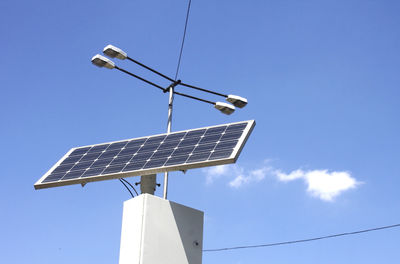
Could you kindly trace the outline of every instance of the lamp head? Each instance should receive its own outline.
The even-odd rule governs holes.
[[[105,67],[109,69],[111,69],[115,68],[115,63],[101,55],[97,54],[98,55],[93,56],[91,60],[91,62],[95,65],[99,67]]]
[[[215,108],[219,110],[223,113],[228,115],[232,114],[235,110],[235,107],[233,105],[226,103],[220,102],[216,102],[214,106]]]
[[[112,45],[108,45],[103,49],[103,53],[107,56],[111,58],[117,58],[123,60],[127,58],[127,53],[120,49]]]
[[[239,96],[233,95],[228,95],[228,98],[227,96],[226,100],[231,103],[235,106],[241,108],[245,107],[247,104],[247,99]]]

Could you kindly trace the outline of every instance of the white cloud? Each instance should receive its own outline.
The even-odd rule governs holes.
[[[237,170],[241,172],[240,174],[237,174],[235,178],[229,182],[229,186],[233,187],[234,188],[240,188],[242,185],[247,184],[254,182],[259,182],[263,180],[270,169],[269,167],[263,167],[263,168],[252,170],[247,173],[246,173],[244,169]]]
[[[299,169],[292,172],[288,174],[283,173],[280,171],[275,171],[275,174],[278,180],[285,182],[292,181],[298,179],[304,180],[307,186],[307,192],[311,195],[315,197],[319,198],[325,201],[332,201],[339,195],[343,192],[347,190],[356,188],[360,183],[356,179],[352,177],[350,173],[345,171],[336,171],[330,172],[327,170],[316,170],[306,171]]]
[[[276,170],[275,169],[274,173],[278,178],[280,181],[284,181],[285,182],[290,181],[301,178],[304,176],[304,172],[303,171],[299,169],[299,170],[292,171],[290,174],[286,174],[281,172],[282,171]]]
[[[266,178],[267,176],[276,178],[281,182],[290,182],[296,180],[303,180],[307,187],[306,191],[313,197],[315,197],[325,201],[334,201],[334,199],[345,191],[356,188],[361,183],[354,178],[350,172],[344,171],[312,170],[297,169],[289,173],[285,173],[268,165],[269,161],[266,161],[261,168],[257,168],[248,170],[237,165],[227,165],[211,167],[204,170],[206,173],[206,184],[212,184],[217,179],[223,177],[227,178],[229,181],[227,185],[234,189],[238,189],[245,185],[260,182]]]
[[[226,175],[229,169],[229,165],[223,165],[219,166],[215,166],[211,167],[203,170],[206,172],[206,183],[209,184],[213,183],[215,179],[216,179],[224,175]]]
[[[206,183],[209,184],[213,183],[216,179],[222,176],[232,178],[234,178],[229,181],[228,185],[233,188],[239,188],[244,185],[254,182],[259,182],[263,180],[270,169],[270,167],[266,166],[261,168],[248,171],[241,167],[236,165],[224,165],[220,166],[211,167],[205,170],[206,174]]]

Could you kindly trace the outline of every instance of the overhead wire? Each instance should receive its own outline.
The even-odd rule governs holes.
[[[183,50],[185,39],[187,28],[188,21],[189,17],[191,4],[191,0],[189,0],[188,5],[186,16],[184,31],[181,45],[179,58],[178,61],[176,72],[174,80],[176,81],[177,79],[178,74],[180,66]]]
[[[226,251],[230,250],[247,249],[252,248],[269,247],[285,245],[292,244],[308,242],[338,237],[345,236],[353,235],[375,231],[393,228],[400,227],[400,224],[395,224],[393,225],[383,226],[379,227],[361,230],[336,234],[324,236],[305,239],[289,241],[280,242],[264,244],[253,245],[243,246],[228,247],[224,248],[208,249],[203,250],[203,252],[209,252]]]

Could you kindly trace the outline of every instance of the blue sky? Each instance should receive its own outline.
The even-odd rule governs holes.
[[[204,249],[294,240],[400,223],[399,201],[400,125],[399,85],[400,81],[400,4],[395,1],[202,1],[193,0],[179,77],[185,82],[224,93],[237,94],[248,98],[249,105],[229,116],[223,115],[208,105],[176,96],[172,129],[176,131],[245,120],[255,119],[257,124],[237,163],[228,167],[192,170],[185,173],[170,173],[169,200],[205,211]],[[123,202],[131,196],[117,180],[35,191],[32,185],[72,147],[163,133],[166,129],[168,95],[117,71],[95,68],[89,59],[109,43],[122,48],[132,57],[170,76],[175,74],[186,11],[187,1],[74,1],[4,1],[0,2],[0,28],[2,57],[0,83],[2,93],[0,106],[2,179],[3,189],[0,195],[1,220],[0,263],[117,263],[118,259]],[[390,230],[295,245],[203,254],[203,263],[394,263],[399,262],[400,229]],[[167,82],[126,61],[115,61],[122,67],[166,86]],[[205,99],[220,100],[216,97],[204,95]]]

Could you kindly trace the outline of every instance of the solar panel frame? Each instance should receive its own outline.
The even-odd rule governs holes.
[[[143,137],[116,141],[90,145],[72,148],[37,181],[34,185],[34,189],[39,189],[76,184],[84,184],[91,182],[152,174],[170,171],[185,171],[189,169],[235,163],[255,125],[255,120],[248,120],[239,122],[186,130]],[[180,154],[176,156],[173,155],[176,149],[176,145],[173,152],[168,158],[155,156],[155,159],[148,159],[158,152],[151,151],[153,143],[146,145],[148,139],[152,139],[148,142],[160,142],[161,138],[172,146],[176,143],[170,143],[180,140],[178,149]],[[136,162],[125,164],[122,171],[121,167],[122,163],[116,163],[112,164],[115,160],[113,155],[125,151],[130,148],[137,149],[139,146],[139,151],[143,148],[150,151],[133,156],[131,160]],[[87,170],[81,168],[85,168],[86,163],[81,163],[85,157],[93,154],[99,158],[106,154],[107,159],[99,159],[91,161],[91,166],[86,166]],[[119,151],[100,152],[113,146],[119,145],[124,145],[126,148]],[[214,145],[216,151],[208,152],[204,150],[196,152],[196,148],[208,150],[209,145]],[[103,162],[110,165],[107,167],[96,167],[95,164]],[[71,162],[87,151],[87,154],[82,156],[77,164]],[[190,152],[184,152],[186,142],[193,142],[185,148],[192,148]],[[218,138],[218,133],[225,125],[225,133]],[[159,167],[148,167],[147,163],[164,165]],[[67,173],[54,174],[55,171],[65,171],[66,168]],[[228,134],[232,134],[227,136],[225,141],[222,142],[218,141]],[[204,145],[196,146],[192,146],[195,141]],[[64,175],[59,180],[53,181],[60,175]],[[166,151],[172,148],[164,148],[159,151]],[[137,170],[131,170],[137,167],[142,168]],[[149,158],[146,153],[152,153]],[[235,148],[228,148],[234,144]],[[239,128],[244,126],[243,131]],[[110,172],[106,174],[100,174],[106,172]],[[230,152],[229,156],[224,157]],[[77,174],[81,177],[76,178]],[[124,156],[118,156],[117,159]],[[236,137],[241,134],[239,138]],[[218,148],[219,145],[223,147]]]

